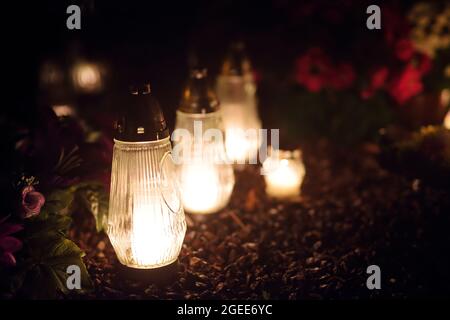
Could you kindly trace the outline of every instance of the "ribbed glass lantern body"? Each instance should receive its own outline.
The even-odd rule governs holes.
[[[226,151],[229,159],[239,162],[256,158],[258,150],[261,144],[259,137],[259,129],[261,129],[261,122],[258,115],[256,92],[256,86],[250,73],[243,75],[222,75],[218,76],[216,92],[221,103],[221,107],[223,114],[223,121],[226,134]]]
[[[113,155],[109,211],[107,232],[120,262],[125,265],[134,268],[147,269],[160,267],[170,264],[176,260],[181,249],[186,230],[186,222],[176,179],[176,170],[171,158],[171,146],[169,137],[162,140],[146,142],[124,142],[115,140]]]
[[[226,158],[223,139],[216,139],[208,137],[207,130],[212,129],[216,130],[223,136],[221,115],[220,111],[203,114],[196,114],[186,113],[178,110],[176,120],[176,129],[185,129],[181,132],[188,133],[190,137],[184,135],[177,135],[180,131],[174,130],[174,152],[176,147],[178,151],[173,153],[179,155],[181,161],[177,162],[177,170],[182,194],[182,198],[184,209],[189,212],[199,214],[208,214],[216,212],[224,208],[228,204],[234,186],[235,180],[232,165],[226,162]]]

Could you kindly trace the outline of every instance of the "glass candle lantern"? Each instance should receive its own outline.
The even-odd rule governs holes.
[[[228,158],[238,163],[243,163],[247,160],[256,159],[261,142],[259,138],[259,129],[261,129],[261,122],[258,115],[256,92],[256,86],[250,62],[244,51],[244,46],[241,42],[232,45],[231,49],[222,66],[222,71],[217,80],[217,91],[218,97],[221,102],[221,108],[223,112],[223,117],[224,127],[226,134],[226,150]]]
[[[164,118],[157,102],[150,94],[150,86],[134,89],[128,100],[126,111],[119,118],[116,124],[116,132],[112,166],[109,211],[107,226],[107,232],[120,262],[129,267],[143,269],[150,269],[164,266],[174,262],[177,258],[181,249],[186,229],[186,224],[176,177],[176,170],[171,157],[171,146],[169,134]]]
[[[300,150],[290,151],[277,150],[272,152],[271,156],[266,159],[263,164],[264,176],[266,187],[266,192],[270,197],[284,199],[294,198],[300,195],[300,190],[305,174],[305,168],[301,158],[301,154]]]
[[[206,69],[196,69],[191,72],[189,81],[184,91],[180,106],[176,114],[176,128],[174,136],[175,147],[174,152],[179,158],[178,175],[182,192],[182,197],[184,208],[187,212],[198,214],[207,214],[217,212],[226,206],[229,201],[235,181],[232,165],[226,162],[221,115],[219,108],[219,103],[213,91],[208,87]],[[217,137],[208,137],[208,131],[219,133]]]

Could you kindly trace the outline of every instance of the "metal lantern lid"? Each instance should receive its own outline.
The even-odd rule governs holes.
[[[243,76],[248,75],[252,73],[252,69],[250,61],[246,53],[245,48],[245,44],[239,41],[232,44],[222,66],[222,75],[227,76]]]
[[[187,113],[198,114],[211,113],[219,110],[219,101],[214,91],[209,87],[207,76],[207,69],[203,68],[195,68],[191,71],[188,83],[183,92],[183,95],[180,104],[179,111]]]
[[[151,89],[150,84],[146,83],[141,85],[132,85],[129,92],[124,99],[124,106],[119,112],[115,125],[115,139],[122,141],[133,142],[139,142],[160,140],[169,137],[169,131],[163,113],[157,100],[151,94]]]

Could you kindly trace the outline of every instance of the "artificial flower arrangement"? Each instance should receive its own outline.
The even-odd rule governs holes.
[[[408,33],[408,39],[403,40],[398,47],[399,53],[404,53],[404,59],[419,54],[423,56],[422,64],[408,64],[407,68],[412,69],[403,76],[403,84],[396,89],[406,98],[399,105],[400,123],[393,123],[380,131],[380,141],[381,152],[379,156],[380,163],[388,169],[401,173],[417,182],[422,181],[440,188],[450,188],[450,132],[445,124],[445,115],[449,114],[450,98],[450,34],[448,28],[450,24],[450,4],[437,2],[433,3],[419,2],[410,9],[406,17],[409,24]]]
[[[280,87],[280,99],[272,103],[290,111],[273,113],[281,123],[300,139],[310,137],[325,137],[335,142],[346,145],[358,143],[377,138],[379,129],[394,122],[413,129],[419,128],[423,125],[441,124],[448,107],[448,100],[441,99],[443,90],[450,87],[450,35],[447,28],[450,23],[450,6],[444,2],[428,3],[418,3],[411,7],[382,6],[382,30],[367,31],[359,10],[355,10],[352,1],[336,1],[337,11],[326,3],[319,1],[299,4],[298,10],[288,14],[292,17],[291,34],[301,34],[307,41],[298,48],[300,54],[295,58],[292,76],[288,81],[274,81],[272,85]],[[358,23],[362,25],[360,30],[353,30]]]
[[[103,165],[101,159],[103,145],[98,141],[86,143],[86,133],[75,119],[58,118],[50,108],[39,108],[32,116],[19,120],[6,116],[1,118],[7,145],[2,149],[9,151],[1,159],[2,183],[2,197],[0,219],[0,291],[2,298],[25,298],[42,299],[57,298],[70,292],[66,282],[69,275],[67,268],[72,265],[80,267],[81,289],[76,293],[84,293],[92,287],[89,276],[83,261],[84,253],[68,235],[72,219],[74,198],[82,197],[88,210],[96,207],[98,221],[102,221],[101,215],[106,214],[107,207],[99,207],[98,199],[106,194],[98,174],[102,172]],[[97,155],[90,156],[94,147]],[[97,203],[93,203],[96,197]]]

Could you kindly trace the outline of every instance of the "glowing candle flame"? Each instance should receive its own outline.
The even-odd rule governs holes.
[[[220,198],[220,193],[219,186],[220,186],[218,169],[211,165],[202,165],[198,163],[196,164],[186,164],[181,169],[181,184],[184,209],[190,212],[201,213],[201,214],[214,212],[220,209],[222,202]]]
[[[252,148],[252,142],[247,138],[242,130],[235,128],[231,128],[226,131],[226,138],[225,142],[227,157],[231,160],[235,161],[239,163],[243,163],[250,155],[255,148]],[[256,150],[258,147],[257,142],[255,140],[256,146]]]
[[[165,208],[160,206],[159,199],[154,199],[154,201],[147,203],[137,204],[133,213],[133,222],[131,244],[131,250],[134,257],[136,257],[136,262],[141,266],[146,266],[151,265],[156,261],[161,261],[164,256],[170,251],[173,246],[173,236],[162,228],[167,223],[164,218],[167,215],[172,214]],[[171,262],[165,262],[166,265]]]
[[[73,79],[76,86],[81,90],[90,92],[97,91],[101,88],[101,75],[99,67],[95,64],[91,64],[83,63],[75,66],[73,73]]]
[[[300,193],[300,189],[305,173],[305,169],[300,159],[283,159],[269,158],[264,162],[263,166],[266,171],[265,179],[266,185],[266,191],[269,196],[277,198],[290,198],[298,196]]]

